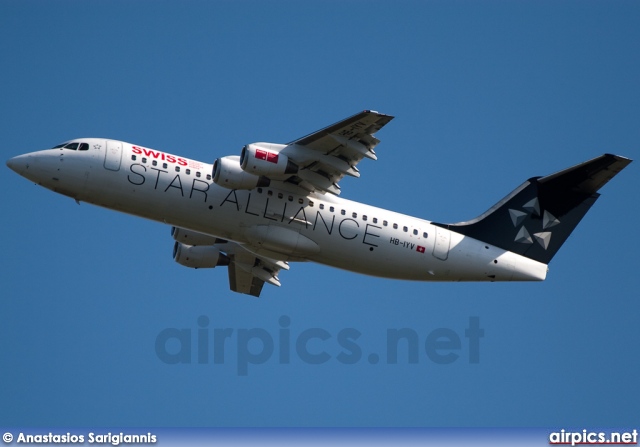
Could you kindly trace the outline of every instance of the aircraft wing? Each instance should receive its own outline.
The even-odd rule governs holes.
[[[296,162],[299,167],[297,174],[287,180],[310,191],[329,192],[338,195],[340,191],[339,182],[346,174],[355,177],[361,176],[356,166],[363,158],[377,159],[374,148],[380,141],[374,137],[375,133],[392,120],[393,116],[386,115],[373,111],[364,111],[299,139],[290,142],[281,152]]]
[[[233,291],[259,297],[265,282],[278,286],[281,286],[277,275],[282,268],[286,269],[290,268],[286,262],[257,255],[248,250],[241,245],[231,242],[224,243],[224,249],[227,255],[231,260],[228,269],[230,288]]]

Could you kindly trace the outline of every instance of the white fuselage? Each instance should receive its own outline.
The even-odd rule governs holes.
[[[329,194],[309,193],[293,185],[278,183],[279,188],[267,187],[244,190],[226,189],[215,184],[211,178],[212,165],[118,141],[102,139],[82,139],[89,144],[89,150],[50,149],[16,157],[10,161],[12,169],[38,184],[78,200],[246,245],[252,251],[290,261],[311,261],[373,276],[412,280],[441,281],[511,281],[544,280],[548,267],[544,264],[434,225],[429,221],[347,200]],[[293,233],[303,236],[300,240],[315,243],[316,249],[302,243],[293,245],[277,238],[282,227],[281,238],[290,240]],[[267,230],[273,237],[265,243],[261,238]]]

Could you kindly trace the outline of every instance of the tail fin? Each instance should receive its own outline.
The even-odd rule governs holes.
[[[632,161],[625,157],[609,154],[605,154],[596,158],[548,176],[529,179],[482,215],[470,221],[453,224],[434,224],[546,264],[550,261],[600,195],[597,191]]]

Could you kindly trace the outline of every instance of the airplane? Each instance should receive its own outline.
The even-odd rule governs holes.
[[[260,142],[245,145],[238,155],[223,156],[211,164],[120,141],[101,138],[73,139],[49,149],[17,156],[7,161],[7,166],[18,174],[46,188],[74,199],[170,225],[174,241],[173,258],[178,264],[195,269],[226,266],[232,291],[259,297],[265,283],[280,286],[279,272],[290,268],[290,263],[310,261],[362,274],[395,279],[425,281],[543,281],[546,277],[550,261],[599,196],[598,190],[633,160],[608,153],[550,175],[530,178],[480,216],[469,221],[450,224],[429,221],[341,198],[339,182],[344,176],[359,177],[358,163],[364,159],[377,160],[375,134],[392,120],[393,116],[366,110],[287,144]]]

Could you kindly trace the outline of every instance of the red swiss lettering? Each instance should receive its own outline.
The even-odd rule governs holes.
[[[152,157],[155,159],[157,159],[160,155],[160,153],[152,150],[144,149],[145,156]]]
[[[132,152],[135,154],[141,155],[143,154],[148,157],[151,157],[155,159],[159,158],[164,161],[171,163],[176,163],[182,166],[188,166],[189,162],[186,158],[178,157],[161,152],[148,149],[136,146],[132,146]],[[265,160],[266,158],[266,152],[265,154]],[[273,155],[272,153],[268,155]]]

